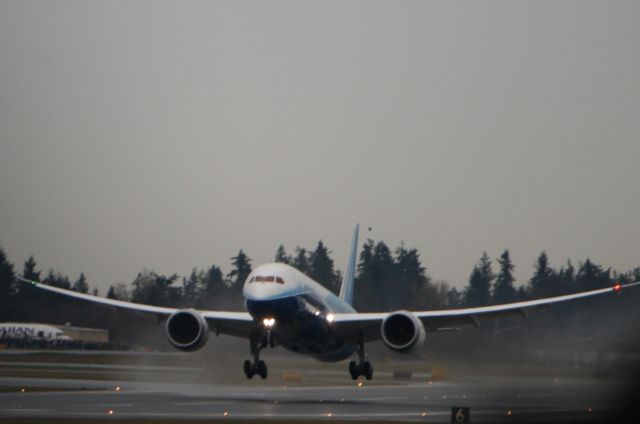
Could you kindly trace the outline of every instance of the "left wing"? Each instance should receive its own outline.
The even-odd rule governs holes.
[[[52,286],[43,283],[29,280],[17,275],[16,279],[32,285],[40,289],[60,295],[110,307],[139,313],[150,316],[155,316],[159,321],[167,318],[170,315],[180,309],[174,308],[162,307],[117,300],[81,293]],[[199,311],[206,320],[210,330],[217,333],[231,335],[245,338],[249,338],[251,332],[255,327],[254,321],[250,314],[246,312],[212,311],[201,310]]]
[[[640,281],[625,285],[616,284],[612,287],[567,295],[499,305],[482,307],[458,309],[426,311],[416,311],[411,313],[420,319],[426,331],[448,331],[459,325],[472,324],[479,327],[481,320],[501,318],[502,317],[518,315],[526,317],[530,311],[543,306],[589,298],[610,293],[618,293],[624,289],[640,285]],[[383,313],[335,313],[333,319],[332,326],[335,333],[347,339],[361,338],[365,341],[381,340],[380,328],[383,320],[393,312],[385,312]]]

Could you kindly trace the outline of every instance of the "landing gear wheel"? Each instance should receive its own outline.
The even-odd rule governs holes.
[[[371,380],[373,375],[373,369],[370,363],[371,362],[366,361],[363,365],[362,374],[363,375],[365,376],[367,380]]]
[[[367,380],[371,380],[373,376],[373,369],[369,361],[366,361],[366,356],[364,350],[364,341],[361,339],[357,347],[358,361],[350,361],[349,366],[349,372],[353,380],[357,380],[359,376],[364,376]]]
[[[349,366],[349,372],[353,380],[356,380],[360,374],[360,370],[355,361],[350,361]]]
[[[244,361],[244,372],[248,379],[252,379],[255,374],[259,375],[262,379],[266,379],[268,374],[267,364],[262,360],[260,360],[260,351],[270,344],[270,339],[272,340],[270,333],[265,334],[255,333],[250,336],[250,348],[253,361],[249,360]]]
[[[260,360],[257,365],[257,374],[259,374],[261,378],[262,379],[266,379],[267,377],[268,370],[266,365],[264,361],[262,360]]]
[[[247,378],[248,379],[252,379],[254,375],[255,374],[253,365],[252,365],[251,361],[247,360],[245,360],[244,363],[244,372]]]

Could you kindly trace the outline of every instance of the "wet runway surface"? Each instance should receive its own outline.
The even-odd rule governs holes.
[[[138,418],[211,419],[239,418],[254,420],[265,419],[376,420],[426,422],[451,422],[451,408],[455,406],[470,407],[471,422],[551,422],[586,421],[612,416],[616,394],[621,389],[614,380],[539,378],[474,378],[443,382],[387,382],[380,384],[342,382],[338,384],[313,387],[278,385],[267,386],[250,383],[230,386],[201,384],[130,382],[12,377],[0,377],[0,418],[25,417],[95,418],[100,417]]]

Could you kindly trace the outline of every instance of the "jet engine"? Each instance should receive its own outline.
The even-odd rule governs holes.
[[[188,351],[193,351],[202,348],[208,340],[209,332],[209,328],[203,316],[199,313],[192,309],[186,309],[177,311],[170,315],[166,322],[166,332],[169,342],[175,347],[181,350]]]
[[[396,311],[387,316],[383,321],[381,327],[382,338],[386,346],[391,349],[398,352],[407,352],[423,344],[425,339],[425,330],[423,324],[415,315],[408,311]]]

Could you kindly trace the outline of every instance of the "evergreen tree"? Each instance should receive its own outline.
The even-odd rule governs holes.
[[[200,299],[202,306],[210,308],[214,307],[218,298],[225,292],[226,288],[222,271],[218,266],[212,265],[201,280]]]
[[[426,274],[426,270],[422,265],[417,249],[407,249],[401,246],[395,251],[395,264],[397,279],[393,290],[398,297],[396,307],[411,307],[415,309],[431,307],[441,303],[437,298],[439,294],[436,287],[431,286],[429,277]]]
[[[168,276],[160,275],[156,276],[155,286],[159,288],[158,292],[164,296],[164,305],[173,307],[178,306],[182,303],[181,289],[179,287],[175,287],[174,284],[179,278],[178,274],[173,274],[167,277]]]
[[[110,285],[110,286],[107,292],[106,298],[116,300],[121,300],[117,298],[117,293],[116,295],[115,289],[113,285]]]
[[[375,245],[373,239],[368,239],[363,245],[360,253],[359,260],[357,267],[357,279],[369,283],[372,278],[372,273],[373,253]]]
[[[500,270],[497,276],[493,290],[493,300],[494,304],[499,304],[515,302],[516,300],[516,291],[513,284],[515,280],[513,274],[514,266],[511,261],[509,251],[505,250],[498,261],[500,268]]]
[[[42,272],[36,270],[37,264],[32,254],[24,264],[22,276],[26,279],[33,281],[40,281],[40,273]]]
[[[61,288],[69,290],[71,289],[71,284],[68,277],[61,274],[62,273],[57,273],[52,269],[50,269],[45,280],[46,283],[52,286]]]
[[[371,266],[371,289],[376,309],[381,310],[392,310],[400,302],[400,295],[394,293],[394,284],[397,280],[397,276],[395,262],[387,245],[380,240],[375,246],[373,252]]]
[[[469,281],[469,285],[465,292],[465,301],[466,305],[472,307],[489,305],[491,300],[491,295],[490,291],[492,282],[495,277],[491,269],[491,262],[485,251],[477,265],[473,269]]]
[[[295,249],[295,256],[293,259],[292,266],[299,270],[301,272],[307,275],[309,274],[309,262],[307,250],[298,246]]]
[[[122,283],[118,283],[115,285],[111,285],[107,293],[107,298],[116,300],[127,301],[129,300],[129,294],[126,285]]]
[[[227,281],[232,292],[238,293],[242,292],[243,285],[252,270],[250,263],[251,261],[249,257],[241,249],[237,255],[237,256],[231,258],[232,260],[232,270],[227,275]]]
[[[558,273],[559,294],[562,295],[572,293],[575,289],[575,271],[573,266],[570,260],[568,260],[566,266],[561,267],[560,271]]]
[[[374,303],[375,295],[372,288],[372,266],[374,245],[374,241],[371,239],[367,239],[363,245],[361,250],[357,267],[357,272],[355,277],[354,296],[354,304],[356,309],[365,311],[374,310],[375,308],[373,304]]]
[[[145,271],[139,273],[131,284],[132,287],[131,292],[131,301],[135,303],[139,303],[148,304],[151,302],[154,278],[154,274],[147,270],[143,270]]]
[[[195,306],[200,297],[200,293],[201,281],[202,273],[199,273],[196,268],[193,268],[188,278],[183,277],[182,284],[182,291],[183,301],[185,305],[191,306]]]
[[[21,307],[19,316],[21,320],[29,321],[33,320],[37,305],[29,302],[37,302],[42,296],[41,290],[35,287],[31,284],[27,284],[23,282],[17,282],[16,285],[18,301],[23,302],[24,307]],[[22,276],[26,279],[32,281],[41,281],[40,275],[42,273],[36,269],[37,265],[32,255],[25,262],[23,266]]]
[[[454,286],[447,292],[443,307],[448,308],[459,308],[462,304],[462,295]]]
[[[134,303],[141,303],[159,306],[177,306],[181,303],[180,288],[172,286],[178,279],[178,275],[174,274],[168,277],[167,276],[159,275],[152,271],[144,271],[138,275],[132,284],[133,288],[131,296]]]
[[[13,310],[15,298],[15,275],[12,262],[10,263],[3,249],[0,246],[0,320],[4,320],[11,319],[13,315]]]
[[[543,251],[539,256],[534,266],[534,273],[529,282],[529,288],[533,298],[541,298],[554,296],[557,292],[557,287],[554,287],[554,282],[557,282],[554,270],[549,267],[547,253]]]
[[[321,240],[319,241],[314,251],[309,256],[309,276],[314,280],[335,293],[339,292],[339,286],[340,282],[337,274],[334,270],[334,264],[329,255],[330,253]]]
[[[275,257],[275,262],[287,264],[291,264],[292,260],[287,254],[283,245],[281,244],[280,244],[277,250]]]
[[[72,287],[72,290],[82,293],[88,293],[89,291],[89,286],[85,277],[84,273],[81,273],[78,279],[74,283]]]
[[[530,300],[531,298],[530,291],[524,286],[519,286],[516,291],[516,297],[517,301],[523,301]]]
[[[579,270],[576,277],[576,284],[579,291],[583,291],[599,289],[611,286],[610,269],[605,271],[601,266],[594,264],[589,258],[582,265]]]
[[[431,309],[440,309],[449,307],[448,302],[451,289],[448,283],[442,280],[438,280],[433,284],[429,282],[422,291],[423,297],[426,297],[422,303],[413,302],[413,307],[418,310]]]

